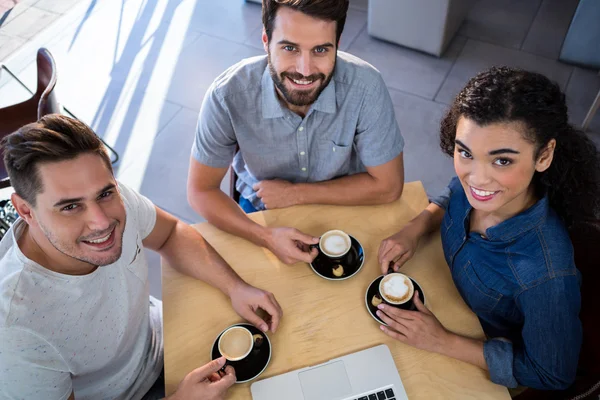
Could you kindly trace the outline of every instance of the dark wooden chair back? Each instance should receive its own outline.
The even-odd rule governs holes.
[[[235,204],[239,203],[240,195],[236,188],[236,184],[238,177],[233,167],[233,165],[231,165],[229,169],[230,177],[230,181],[229,196],[237,203]],[[239,153],[239,146],[236,146],[235,154]]]
[[[57,79],[57,69],[54,59],[49,51],[44,48],[39,48],[37,55],[37,89],[31,98],[23,102],[6,107],[0,109],[0,139],[14,132],[23,126],[29,123],[35,122],[44,115],[61,112],[54,90]],[[3,161],[0,164],[0,189],[11,185]]]
[[[600,220],[591,220],[579,224],[571,230],[571,238],[573,245],[576,265],[582,275],[581,298],[582,302],[580,316],[583,328],[583,341],[580,356],[576,381],[569,389],[562,391],[542,391],[529,389],[515,398],[519,400],[576,400],[591,399],[598,400],[600,396],[600,265]]]

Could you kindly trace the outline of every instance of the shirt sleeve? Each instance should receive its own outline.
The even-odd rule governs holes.
[[[493,382],[509,387],[520,385],[543,390],[563,390],[570,386],[575,379],[582,338],[582,327],[578,316],[580,309],[580,295],[578,277],[574,276],[557,277],[525,291],[518,296],[517,305],[524,314],[524,325],[522,331],[522,344],[514,344],[495,337],[484,344],[484,356]]]
[[[152,231],[156,223],[156,209],[153,203],[146,197],[138,193],[123,183],[119,182],[118,184],[120,193],[125,203],[127,215],[127,223],[134,222],[139,230],[142,240],[146,238]]]
[[[404,145],[404,140],[401,134],[395,115],[394,109],[390,95],[379,73],[374,85],[366,94],[360,111],[354,143],[357,149],[358,154],[363,164],[368,167],[376,166],[384,164],[390,161],[396,157],[403,151]]]
[[[440,193],[436,196],[430,199],[430,202],[437,205],[445,210],[447,210],[452,194],[458,190],[462,190],[462,187],[458,178],[454,177],[450,182],[448,186]]]
[[[235,154],[237,142],[229,113],[223,101],[218,94],[213,84],[206,94],[202,105],[197,124],[195,139],[192,149],[192,155],[196,161],[208,166],[216,168],[223,168],[228,167],[231,163]]]
[[[48,399],[67,400],[73,390],[72,386],[71,375],[64,361],[55,348],[42,338],[28,331],[14,328],[0,328],[0,399]]]

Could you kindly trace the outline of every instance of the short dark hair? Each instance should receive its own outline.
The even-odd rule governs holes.
[[[333,21],[337,22],[336,35],[336,46],[339,41],[344,28],[349,4],[349,0],[263,0],[262,7],[262,17],[263,25],[269,41],[270,42],[272,36],[274,21],[277,14],[277,10],[281,7],[287,7],[318,19]]]
[[[43,189],[38,170],[39,164],[71,160],[85,153],[97,154],[103,161],[109,170],[113,172],[110,159],[101,140],[90,127],[78,120],[58,114],[51,114],[43,117],[37,122],[26,125],[2,139],[0,146],[4,154],[4,162],[12,185],[16,194],[33,206],[36,206],[36,197]]]
[[[440,145],[443,152],[453,158],[455,145],[456,129],[460,117],[468,118],[481,126],[485,126],[496,123],[507,123],[516,122],[524,125],[523,138],[534,144],[536,149],[534,155],[537,160],[547,144],[553,139],[557,141],[551,166],[544,172],[536,172],[532,181],[539,197],[547,194],[550,204],[569,228],[582,221],[600,218],[600,152],[586,134],[576,129],[569,123],[568,112],[564,94],[557,83],[538,73],[507,67],[493,67],[472,77],[454,100],[441,122]]]

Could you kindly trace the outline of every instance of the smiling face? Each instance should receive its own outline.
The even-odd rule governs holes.
[[[336,39],[336,22],[314,18],[288,7],[280,7],[277,12],[270,43],[267,36],[263,32],[263,43],[268,54],[269,69],[279,95],[293,111],[295,107],[306,107],[315,102],[319,95],[331,80],[335,68],[337,44]]]
[[[536,146],[524,138],[524,125],[519,123],[495,123],[484,126],[480,126],[472,120],[460,116],[457,126],[455,142],[454,159],[455,170],[472,207],[477,210],[498,215],[512,216],[529,207],[535,199],[532,181],[535,172],[543,172],[551,165],[555,141],[551,141],[536,159]]]
[[[74,159],[64,161],[39,164],[38,169],[43,189],[36,197],[36,206],[32,208],[29,216],[25,217],[32,235],[49,258],[59,262],[64,262],[64,256],[95,266],[102,266],[112,264],[120,258],[122,249],[122,240],[126,219],[124,204],[118,192],[113,174],[102,159],[94,154],[82,154]]]

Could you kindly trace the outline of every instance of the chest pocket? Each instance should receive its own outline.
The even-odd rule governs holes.
[[[314,161],[316,161],[317,171],[316,170],[317,180],[329,180],[341,176],[349,174],[350,170],[353,147],[353,143],[346,145],[340,145],[330,140],[322,140],[317,143],[317,154],[312,156]]]
[[[457,266],[453,269],[452,273],[456,286],[467,304],[476,314],[483,313],[488,313],[492,312],[502,298],[502,294],[492,289],[485,285],[477,273],[470,260],[462,267]]]

